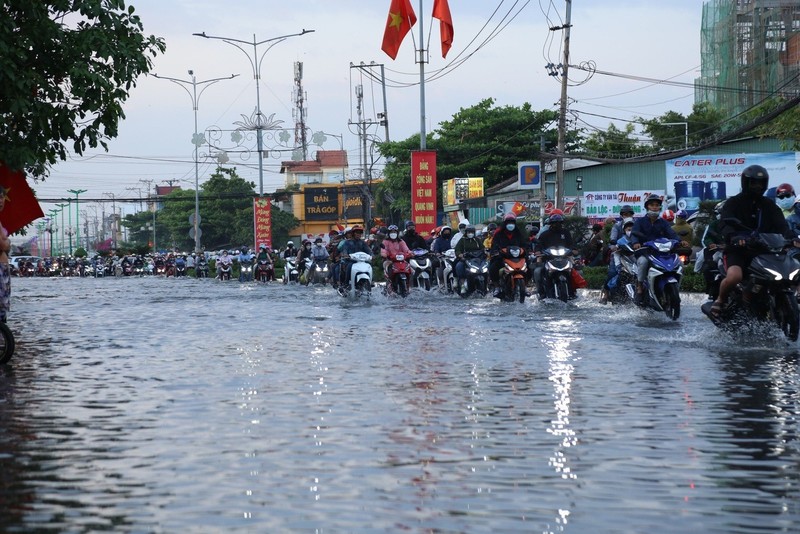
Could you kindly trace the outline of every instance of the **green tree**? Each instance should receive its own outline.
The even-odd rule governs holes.
[[[590,134],[583,142],[583,146],[586,152],[593,156],[599,157],[618,158],[640,155],[648,151],[633,137],[635,128],[633,124],[629,123],[622,129],[618,128],[611,122],[607,130],[598,130]]]
[[[692,113],[687,117],[675,111],[669,111],[653,120],[645,120],[640,117],[636,118],[644,125],[644,131],[653,141],[653,147],[657,151],[684,149],[687,141],[686,136],[688,126],[688,146],[697,146],[707,139],[712,137],[720,132],[724,123],[724,117],[722,112],[712,107],[708,102],[694,104]]]
[[[518,162],[541,158],[542,139],[546,148],[556,146],[557,132],[552,128],[558,115],[554,110],[533,111],[527,102],[520,107],[509,106],[494,107],[494,99],[488,98],[471,107],[460,109],[451,120],[442,122],[439,127],[426,137],[426,148],[437,151],[437,177],[440,183],[454,177],[483,177],[485,187],[490,187],[516,175]],[[410,172],[410,152],[419,149],[419,134],[401,141],[378,144],[379,153],[388,160],[384,172],[384,181],[377,187],[376,202],[379,213],[388,213],[389,207],[404,216],[410,213],[411,179]],[[570,132],[569,140],[572,144],[577,137],[577,132]]]
[[[148,73],[152,67],[152,58],[166,49],[162,38],[144,35],[142,22],[131,7],[126,7],[123,0],[6,0],[0,8],[0,147],[0,159],[12,168],[25,169],[34,176],[45,176],[48,168],[58,160],[66,160],[69,150],[81,155],[87,147],[107,146],[106,140],[117,137],[119,121],[125,117],[122,107],[140,75]]]
[[[770,121],[756,128],[753,133],[759,137],[771,137],[781,139],[785,141],[784,145],[786,150],[800,150],[800,107],[794,106]],[[772,98],[763,102],[747,116],[751,119],[757,116],[766,114],[787,102],[785,98]]]

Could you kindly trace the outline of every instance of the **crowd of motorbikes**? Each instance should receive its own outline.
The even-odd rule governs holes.
[[[712,317],[709,312],[710,300],[701,307],[719,328],[736,329],[755,320],[776,323],[790,340],[796,340],[800,331],[800,311],[798,307],[797,287],[800,282],[800,254],[781,234],[751,234],[747,245],[756,255],[743,281],[733,292],[721,315]],[[615,304],[630,304],[666,314],[671,320],[678,320],[681,312],[681,279],[691,251],[679,247],[679,241],[661,238],[644,243],[637,251],[623,240],[618,245],[617,276],[609,282],[609,301]],[[438,256],[426,249],[416,249],[407,257],[390,258],[391,267],[384,272],[383,294],[404,297],[414,291],[436,291],[466,298],[487,296],[492,289],[489,274],[489,257],[486,251],[472,252],[457,259],[453,248]],[[30,260],[19,265],[18,276],[108,277],[149,276],[209,278],[212,274],[209,262],[202,255],[195,260],[193,267],[187,268],[185,255],[166,255],[81,258],[67,257],[42,259],[34,265]],[[501,252],[503,263],[500,272],[501,300],[508,302],[524,302],[532,291],[531,272],[537,264],[543,267],[542,285],[545,298],[567,301],[576,297],[581,261],[565,248],[549,248],[538,259],[525,249],[510,247]],[[306,259],[301,266],[294,257],[283,260],[283,284],[332,285],[344,296],[354,299],[370,297],[375,284],[373,274],[373,256],[358,252],[345,261],[351,264],[349,280],[334,280],[334,265],[328,260]],[[238,262],[234,255],[230,264],[216,262],[213,276],[221,280],[231,280],[234,262],[238,264],[239,281],[275,282],[276,256],[267,261],[254,259]],[[712,269],[710,295],[723,277],[720,246],[712,257],[707,250],[706,269]],[[646,254],[649,264],[643,298],[637,300],[635,293],[637,258]],[[465,262],[466,278],[456,278],[455,265],[458,260]]]

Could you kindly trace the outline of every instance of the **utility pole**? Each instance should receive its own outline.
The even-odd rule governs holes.
[[[552,28],[552,30],[564,29],[561,89],[560,109],[559,113],[557,157],[556,162],[556,180],[555,195],[556,207],[563,210],[564,206],[564,162],[566,127],[567,98],[569,55],[570,32],[571,26],[571,4],[572,0],[566,0],[566,11],[564,25],[559,28]]]
[[[303,71],[303,62],[294,62],[294,76],[295,88],[293,96],[295,107],[293,113],[295,120],[295,148],[301,148],[303,161],[308,161],[308,146],[306,130],[306,116],[305,101],[306,95],[302,85]]]

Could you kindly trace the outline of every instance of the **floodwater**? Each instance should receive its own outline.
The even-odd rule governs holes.
[[[0,372],[0,532],[501,532],[650,533],[654,532],[755,533],[800,531],[799,349],[771,328],[737,339],[721,334],[699,311],[701,295],[684,295],[683,316],[676,322],[649,312],[600,306],[588,292],[573,303],[510,303],[417,293],[404,300],[375,295],[370,303],[349,303],[327,288],[154,278],[101,279],[13,279],[11,324],[17,338],[17,354]]]

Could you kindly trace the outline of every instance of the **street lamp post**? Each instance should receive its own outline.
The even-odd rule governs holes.
[[[76,196],[75,200],[76,204],[76,226],[75,224],[76,232],[76,242],[78,247],[80,247],[80,235],[79,212],[79,202],[78,198],[80,193],[86,192],[88,190],[78,189],[71,189],[67,191],[73,194]],[[71,243],[71,237],[70,240],[70,249],[72,248]],[[72,250],[69,251],[72,253]]]
[[[211,79],[197,82],[193,70],[189,69],[187,73],[191,76],[191,80],[185,80],[153,74],[154,77],[170,81],[178,85],[187,92],[191,98],[194,112],[194,135],[192,141],[194,145],[195,185],[195,211],[193,224],[195,245],[195,252],[199,253],[201,249],[199,225],[199,174],[198,151],[199,145],[203,143],[202,139],[198,137],[198,122],[197,115],[200,97],[207,88],[217,82],[234,78],[239,74],[231,74],[230,76]],[[204,86],[198,95],[197,90],[198,85]],[[189,92],[188,85],[191,85],[193,91]]]
[[[228,37],[212,36],[206,35],[205,32],[195,33],[193,35],[209,39],[215,39],[220,40],[235,47],[244,53],[250,61],[256,83],[256,91],[257,95],[256,110],[257,119],[256,120],[257,142],[259,169],[259,195],[263,196],[263,139],[262,134],[264,127],[264,122],[260,107],[260,89],[259,85],[261,65],[264,57],[269,50],[275,45],[291,37],[304,35],[316,31],[303,29],[300,33],[289,34],[260,41],[256,41],[256,37],[254,33],[252,42]],[[270,43],[259,58],[258,54],[258,46],[266,43]],[[251,56],[249,52],[239,45],[253,46],[253,55]]]
[[[60,253],[64,254],[63,253],[65,247],[64,246],[65,241],[64,236],[64,231],[65,227],[64,222],[64,208],[69,206],[71,204],[65,203],[62,204],[56,204],[56,206],[60,208],[61,216],[61,232],[62,230],[61,239],[61,243],[59,249]]]

